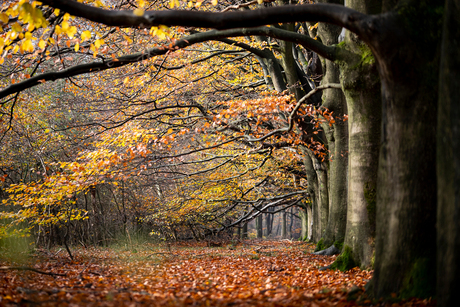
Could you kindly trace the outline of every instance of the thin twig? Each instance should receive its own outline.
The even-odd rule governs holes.
[[[1,268],[0,266],[0,270],[23,270],[32,271],[41,274],[56,276],[67,276],[67,274],[63,274],[47,272],[43,271],[33,268],[29,267],[25,267],[19,266],[20,267],[8,266],[2,266]]]

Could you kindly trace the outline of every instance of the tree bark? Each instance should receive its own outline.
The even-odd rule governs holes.
[[[330,153],[328,179],[329,193],[328,198],[329,202],[328,217],[327,224],[323,238],[323,247],[330,247],[335,241],[343,242],[345,234],[347,207],[347,184],[348,152],[348,123],[341,120],[336,120],[332,127],[328,121],[322,126],[326,132],[327,144]],[[343,116],[346,112],[346,104],[345,97],[340,89],[331,89],[323,92],[322,99],[323,101],[322,106],[332,112],[336,116]],[[323,43],[327,45],[332,45],[337,44],[341,28],[334,25],[326,24],[320,24],[318,28],[318,35]],[[322,82],[324,84],[340,82],[340,73],[339,66],[330,60],[322,58],[324,76]],[[344,1],[330,0],[322,1],[322,3],[335,3],[340,4]]]
[[[319,195],[318,180],[316,172],[313,166],[312,159],[308,153],[310,150],[304,146],[300,146],[302,152],[305,171],[307,176],[308,192],[310,196],[311,208],[310,213],[311,211],[311,226],[312,230],[309,234],[313,242],[318,242],[321,237],[321,233],[319,213]]]
[[[437,305],[441,307],[454,306],[458,301],[456,293],[460,287],[460,266],[459,262],[460,256],[460,150],[460,61],[458,53],[460,49],[460,19],[460,0],[447,0],[445,8],[441,57],[439,90],[437,150],[438,206],[437,223],[438,227],[437,246]]]
[[[299,216],[301,220],[300,223],[301,223],[301,227],[300,240],[305,241],[307,241],[309,236],[308,227],[308,215],[306,207],[300,207],[299,210]],[[303,203],[303,206],[308,206],[308,204]]]
[[[347,30],[344,41],[338,51],[338,61],[341,65],[341,83],[345,93],[348,110],[349,145],[348,168],[349,179],[348,184],[348,203],[345,239],[344,244],[351,247],[353,261],[348,265],[357,265],[363,268],[371,268],[374,249],[377,175],[378,167],[381,121],[381,102],[380,85],[375,60],[369,48],[354,34]],[[361,1],[350,1],[346,3],[358,11],[365,10],[367,6]]]
[[[257,238],[263,238],[263,216],[264,215],[260,214],[256,217],[256,224],[257,234]]]
[[[375,266],[373,283],[375,297],[389,297],[393,292],[402,297],[429,297],[435,295],[436,263],[436,169],[435,165],[436,155],[437,93],[439,57],[438,52],[440,30],[433,31],[433,27],[441,24],[443,1],[409,1],[398,7],[398,12],[382,15],[374,25],[376,30],[370,43],[377,60],[382,86],[382,144],[380,152],[377,191],[377,226]]]
[[[281,237],[283,238],[287,238],[287,213],[285,209],[283,212],[282,210],[282,220],[281,233]]]

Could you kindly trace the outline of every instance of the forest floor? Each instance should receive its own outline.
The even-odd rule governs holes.
[[[390,303],[372,302],[365,297],[362,289],[372,275],[372,271],[364,271],[357,268],[344,272],[318,269],[333,262],[336,257],[311,255],[314,245],[299,242],[283,241],[248,241],[217,247],[207,247],[201,244],[143,245],[105,248],[81,248],[72,250],[74,260],[70,260],[64,248],[49,251],[39,250],[26,259],[17,255],[0,255],[0,306],[206,306],[386,306],[435,306],[435,301],[415,299]]]

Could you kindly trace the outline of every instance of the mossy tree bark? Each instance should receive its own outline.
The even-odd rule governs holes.
[[[348,109],[349,146],[348,167],[349,178],[348,183],[348,204],[345,240],[344,244],[350,247],[351,254],[354,264],[364,268],[371,268],[374,249],[376,195],[381,123],[381,103],[380,84],[375,60],[370,49],[354,34],[347,30],[344,42],[338,46],[338,61],[341,65],[341,82],[346,98]],[[365,13],[371,13],[364,10],[371,6],[368,0],[367,6],[364,1],[348,0],[347,4],[352,8]]]
[[[456,293],[460,287],[460,266],[459,262],[460,256],[460,150],[460,60],[458,53],[460,46],[460,19],[460,0],[447,0],[444,12],[444,18],[439,89],[440,96],[438,109],[437,164],[438,192],[438,208],[437,223],[438,227],[437,248],[437,303],[439,307],[454,306],[458,300]]]
[[[380,142],[381,112],[380,85],[374,59],[369,49],[363,43],[351,38],[348,32],[340,53],[347,58],[346,64],[342,65],[342,75],[341,82],[347,98],[348,109],[349,141],[349,160],[348,203],[345,244],[351,248],[353,258],[356,265],[367,268],[371,266],[371,261],[374,247],[375,225],[375,213],[379,146]],[[365,87],[366,91],[360,89]]]

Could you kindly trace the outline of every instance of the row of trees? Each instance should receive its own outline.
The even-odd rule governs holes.
[[[108,207],[131,213],[141,207],[135,223],[176,236],[192,234],[195,238],[243,225],[263,213],[272,214],[293,206],[300,206],[304,238],[311,238],[321,249],[334,245],[343,249],[334,266],[345,269],[352,265],[375,268],[370,290],[377,297],[434,296],[437,285],[439,305],[449,305],[453,300],[458,265],[454,263],[458,250],[458,159],[457,150],[458,100],[458,59],[455,52],[458,23],[454,17],[460,6],[458,1],[408,1],[355,0],[319,2],[313,5],[286,1],[197,3],[125,2],[95,3],[101,8],[68,0],[43,0],[44,6],[26,1],[13,2],[2,11],[4,34],[2,38],[2,109],[3,141],[19,135],[20,113],[37,104],[45,114],[54,108],[63,108],[57,118],[42,117],[46,124],[33,124],[39,136],[33,145],[51,150],[39,177],[25,176],[32,168],[24,166],[25,173],[13,178],[20,168],[15,159],[2,167],[9,189],[1,188],[6,203],[21,204],[24,210],[7,213],[7,218],[70,221],[99,216],[83,204],[96,206],[97,190],[107,198],[99,204],[114,202]],[[52,141],[63,145],[46,143],[39,127],[52,127]],[[48,81],[63,80],[56,86],[48,88]],[[56,99],[65,96],[65,103],[56,105]],[[40,161],[37,153],[27,161]],[[53,207],[66,214],[50,213]],[[92,224],[111,225],[95,220]],[[10,139],[7,148],[14,148]]]

